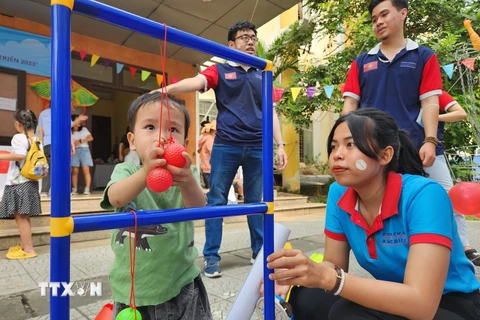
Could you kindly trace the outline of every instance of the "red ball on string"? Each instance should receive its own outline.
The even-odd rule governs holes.
[[[480,214],[480,184],[473,182],[461,182],[452,187],[448,193],[452,202],[454,211],[461,214],[466,215],[475,215]]]
[[[10,161],[6,160],[0,160],[0,174],[7,174],[10,165]],[[0,150],[0,154],[10,154],[10,152],[4,150]]]
[[[173,166],[182,168],[185,166],[186,160],[181,153],[186,152],[186,148],[182,145],[178,143],[171,143],[167,145],[166,145],[164,149],[164,154],[163,156],[166,161],[169,165],[173,165]]]
[[[171,173],[166,168],[158,167],[152,170],[151,170],[147,177],[146,184],[147,182],[147,186],[151,191],[160,193],[168,190],[172,186],[173,182],[173,177]]]

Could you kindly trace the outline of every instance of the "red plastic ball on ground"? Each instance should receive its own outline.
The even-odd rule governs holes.
[[[186,160],[181,153],[186,152],[186,148],[182,145],[177,143],[169,143],[164,149],[164,158],[170,166],[171,165],[181,168],[185,166]]]
[[[160,193],[166,191],[172,186],[173,182],[173,177],[169,170],[159,167],[150,171],[147,177],[147,186],[151,191]]]
[[[457,184],[449,190],[449,195],[452,202],[454,211],[461,214],[466,215],[475,215],[480,214],[480,184],[475,182],[462,182]]]
[[[7,174],[10,165],[10,161],[6,160],[0,160],[0,174]],[[1,150],[0,149],[0,154],[10,154],[10,152],[9,151]]]

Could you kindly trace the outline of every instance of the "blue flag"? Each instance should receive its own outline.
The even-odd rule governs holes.
[[[330,85],[328,86],[324,86],[324,90],[328,98],[330,99],[332,96],[334,88],[334,85]]]
[[[124,64],[118,63],[116,63],[116,73],[119,74],[122,70],[124,66]]]
[[[454,64],[453,63],[446,65],[442,66],[442,68],[445,72],[450,80],[451,79],[452,79]]]

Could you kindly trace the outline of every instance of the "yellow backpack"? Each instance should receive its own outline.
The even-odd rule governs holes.
[[[49,165],[43,151],[40,146],[40,141],[35,140],[31,137],[27,136],[30,146],[29,150],[25,159],[25,162],[21,169],[21,174],[25,177],[32,180],[37,180],[41,179],[47,175],[49,170]]]

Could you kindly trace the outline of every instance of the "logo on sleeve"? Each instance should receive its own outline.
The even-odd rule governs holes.
[[[225,73],[225,79],[228,80],[232,80],[237,79],[236,72],[231,72],[229,73]]]
[[[368,63],[363,66],[363,70],[365,74],[367,72],[369,71],[376,70],[378,67],[378,61],[375,61]]]

